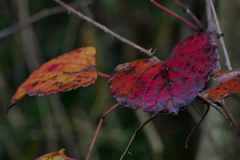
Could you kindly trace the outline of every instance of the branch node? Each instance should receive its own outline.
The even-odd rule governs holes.
[[[219,38],[224,36],[224,33],[216,33],[217,37],[218,40]]]

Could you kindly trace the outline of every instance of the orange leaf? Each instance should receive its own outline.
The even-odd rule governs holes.
[[[74,160],[76,159],[68,158],[66,154],[66,150],[64,149],[59,150],[61,151],[55,152],[54,152],[43,155],[40,157],[34,160]]]
[[[240,68],[233,70],[229,70],[225,71],[218,69],[214,74],[212,78],[216,80],[221,84],[222,84],[229,81],[229,80],[233,79],[238,76],[240,75]]]
[[[214,102],[219,102],[224,98],[225,98],[230,95],[237,92],[240,92],[240,69],[234,69],[236,70],[221,71],[217,73],[212,77],[217,80],[220,84],[214,88],[210,89],[207,90],[202,93],[206,98]]]
[[[65,92],[70,90],[75,89],[81,86],[85,87],[95,82],[97,75],[97,71],[94,66],[96,65],[95,60],[95,48],[91,47],[87,47],[83,48],[80,48],[64,54],[53,59],[42,65],[39,69],[34,71],[23,84],[21,84],[12,98],[9,105],[8,109],[14,105],[20,100],[27,94],[31,96],[36,95],[40,96],[44,95],[55,94],[59,92]]]

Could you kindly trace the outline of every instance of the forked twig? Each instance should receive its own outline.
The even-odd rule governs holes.
[[[209,111],[209,107],[210,109],[209,104],[207,104],[207,109],[204,114],[202,118],[201,119],[190,133],[185,142],[185,147],[187,150],[188,146],[188,142],[190,138],[193,134],[198,128],[199,126],[202,122],[206,116]]]
[[[214,103],[209,100],[205,98],[200,94],[198,94],[199,99],[200,98],[213,107],[223,115],[236,129],[239,135],[240,135],[240,126],[237,121],[227,107],[224,101],[223,101],[219,104],[222,106],[219,106],[215,103]]]
[[[200,31],[196,26],[187,20],[175,13],[161,5],[155,1],[153,0],[150,1],[157,7],[161,9],[166,12],[182,21],[187,24],[196,31],[198,31],[196,32]]]
[[[207,103],[214,108],[219,112],[228,120],[229,120],[229,118],[226,114],[222,107],[221,107],[209,100],[205,98],[204,98],[199,92],[198,97]]]
[[[157,116],[157,114],[153,114],[150,118],[146,120],[143,124],[136,129],[127,147],[121,157],[120,160],[123,160],[126,155],[128,152],[135,138],[142,128],[153,119]]]
[[[199,20],[191,11],[188,7],[189,6],[184,5],[178,0],[172,0],[185,11],[196,23],[200,29],[205,30],[205,28],[201,22]]]
[[[99,123],[93,138],[90,146],[88,154],[86,160],[89,160],[90,158],[91,153],[93,149],[94,145],[100,130],[103,122],[106,116],[119,106],[118,102],[117,104],[116,104],[108,110],[108,111],[104,113],[100,119]]]
[[[69,11],[75,14],[79,17],[92,24],[98,28],[109,34],[115,38],[131,46],[148,55],[149,56],[153,57],[153,54],[150,50],[147,50],[136,44],[131,41],[130,41],[123,37],[110,30],[110,29],[103,25],[86,16],[80,12],[77,11],[73,8],[60,0],[53,0],[65,8]],[[154,57],[154,58],[158,59],[155,56]]]

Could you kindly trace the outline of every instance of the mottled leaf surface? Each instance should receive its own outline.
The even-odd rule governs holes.
[[[220,84],[214,88],[213,89],[209,89],[205,91],[203,93],[206,98],[214,102],[219,102],[224,98],[225,98],[230,95],[237,92],[240,92],[240,69],[238,68],[239,69],[225,71],[221,71],[213,76],[213,78],[219,82]]]
[[[68,158],[66,154],[66,150],[64,149],[59,150],[61,151],[49,153],[42,156],[34,160],[74,160],[76,159]]]
[[[149,111],[154,113],[177,114],[180,109],[182,110],[189,106],[200,91],[204,88],[205,84],[218,66],[219,57],[215,41],[210,33],[195,33],[184,40],[174,48],[170,56],[166,60],[165,62],[160,62],[152,58],[150,59],[143,59],[124,64],[118,65],[111,75],[109,82],[109,90],[118,103],[126,107],[130,107],[134,109],[139,109],[145,111]]]
[[[64,54],[53,59],[42,65],[39,69],[34,71],[23,84],[21,84],[12,98],[9,107],[13,106],[15,104],[20,100],[27,94],[31,96],[36,95],[40,96],[45,95],[54,94],[71,90],[71,89],[75,89],[81,86],[85,87],[90,84],[94,83],[97,77],[97,72],[94,66],[96,65],[95,60],[95,48],[91,47],[84,48],[80,48]]]

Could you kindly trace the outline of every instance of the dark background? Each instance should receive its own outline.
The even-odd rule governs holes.
[[[97,70],[109,74],[119,64],[147,57],[146,55],[116,39],[74,15],[64,10],[56,3],[50,0],[1,0],[0,5],[0,117],[0,159],[25,160],[32,160],[46,153],[58,151],[62,148],[66,148],[69,156],[79,160],[85,158],[100,117],[106,111],[116,103],[108,91],[107,79],[99,77],[94,85],[60,94],[41,97],[31,97],[27,96],[6,114],[6,108],[17,87],[36,69],[45,62],[57,56],[83,46],[94,46],[97,51]],[[235,130],[224,117],[212,108],[200,128],[191,138],[189,142],[189,149],[184,148],[185,140],[200,118],[206,108],[200,100],[196,99],[188,110],[180,112],[178,116],[160,115],[145,127],[136,138],[126,159],[137,160],[191,160],[214,159],[218,160],[229,159],[239,159],[240,140]],[[152,5],[149,0],[79,0],[74,2],[73,6],[86,15],[106,26],[115,32],[147,49],[153,48],[157,49],[156,56],[163,61],[170,53],[173,47],[186,37],[195,31],[182,22]],[[106,160],[119,159],[136,128],[146,120],[151,114],[119,106],[116,110],[111,113],[105,120],[96,143],[91,160]],[[239,68],[240,32],[240,9],[238,0],[232,1],[222,0],[215,3],[221,27],[223,31],[233,68]],[[205,3],[201,0],[182,0],[202,22],[206,27]],[[227,104],[236,118],[240,120],[239,94],[236,94],[227,99]],[[158,0],[162,5],[191,21],[188,15],[172,1]],[[222,68],[226,69],[222,51],[219,44]],[[207,87],[211,87],[212,83],[208,83]],[[73,2],[65,0],[66,4]],[[33,22],[26,27],[29,22]]]

